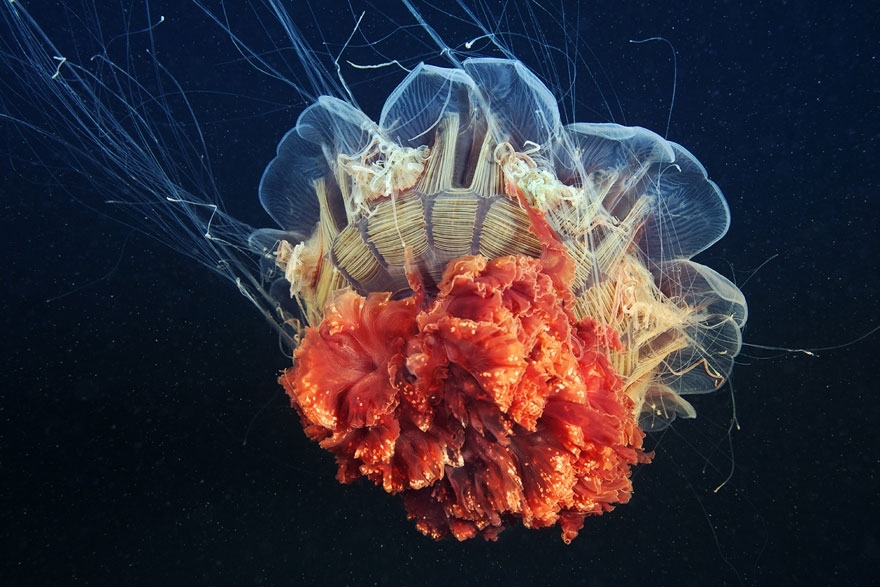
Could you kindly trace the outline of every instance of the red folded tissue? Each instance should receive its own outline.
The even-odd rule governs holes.
[[[439,539],[450,535],[460,540],[480,536],[493,541],[504,527],[519,522],[532,529],[560,525],[565,543],[577,536],[586,516],[605,512],[631,498],[630,468],[651,458],[642,449],[643,434],[633,416],[634,406],[608,359],[608,350],[621,348],[616,331],[589,318],[575,319],[570,284],[574,274],[571,260],[539,215],[531,214],[545,251],[539,260],[521,254],[489,260],[481,255],[462,257],[448,264],[436,296],[428,300],[415,272],[409,276],[416,295],[395,301],[386,293],[362,296],[348,289],[326,306],[321,323],[308,329],[292,366],[279,378],[298,412],[307,435],[336,456],[340,482],[349,483],[365,476],[391,494],[401,494],[410,517],[424,534]]]

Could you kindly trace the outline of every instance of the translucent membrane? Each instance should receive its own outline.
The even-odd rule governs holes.
[[[282,291],[298,303],[301,316],[286,317],[305,339],[283,381],[308,433],[337,456],[343,482],[365,475],[392,493],[402,492],[411,516],[426,535],[492,538],[513,519],[535,528],[560,523],[565,540],[575,537],[585,515],[604,511],[630,498],[629,467],[647,458],[641,450],[642,430],[661,430],[677,417],[696,416],[683,395],[710,392],[724,384],[740,347],[747,306],[740,290],[714,270],[689,260],[722,237],[730,224],[727,203],[698,161],[685,149],[645,129],[608,124],[561,124],[555,98],[533,73],[516,60],[470,59],[459,70],[420,65],[388,97],[378,124],[344,101],[324,96],[306,110],[282,140],[260,183],[260,201],[282,229],[254,232],[253,246],[276,251],[276,263],[285,273]]]

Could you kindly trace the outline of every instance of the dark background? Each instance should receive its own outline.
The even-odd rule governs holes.
[[[0,578],[3,584],[504,584],[876,584],[880,579],[880,528],[877,358],[880,333],[847,345],[880,324],[878,165],[878,9],[874,3],[713,2],[607,4],[567,13],[588,49],[598,89],[581,72],[579,118],[637,124],[664,134],[674,77],[669,49],[662,43],[632,45],[628,40],[663,35],[678,52],[677,91],[668,137],[693,151],[725,193],[733,213],[730,233],[699,258],[741,284],[750,304],[745,343],[807,349],[839,347],[814,353],[777,352],[745,346],[732,380],[739,428],[727,433],[732,407],[729,389],[694,400],[699,416],[649,440],[656,450],[655,462],[636,471],[633,501],[587,523],[578,540],[566,547],[555,531],[506,530],[497,542],[431,542],[407,523],[400,501],[367,484],[338,485],[331,457],[306,440],[274,377],[287,364],[273,332],[232,285],[162,245],[73,201],[69,193],[40,186],[40,173],[7,156],[0,179],[3,283],[0,402]],[[221,191],[235,214],[255,224],[268,224],[256,204],[256,184],[280,137],[294,123],[303,103],[289,87],[217,75],[232,53],[223,32],[192,8],[155,5],[169,19],[157,30],[162,59],[187,88],[222,87],[226,95],[195,94]],[[328,37],[345,39],[354,25],[347,4],[318,13]],[[369,95],[386,74],[373,73],[362,83],[351,73],[366,110],[375,115],[386,94]],[[446,39],[455,37],[459,24],[433,11],[430,21]],[[405,11],[368,7],[367,15],[412,24]],[[398,35],[382,51],[426,51]],[[70,177],[67,190],[87,199],[90,182]],[[36,18],[51,22],[57,11],[31,4]],[[718,493],[713,492],[734,464],[733,477]],[[234,102],[240,92],[262,101]],[[365,28],[373,40],[384,32]]]

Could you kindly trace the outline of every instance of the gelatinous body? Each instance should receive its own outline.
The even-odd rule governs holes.
[[[682,395],[714,391],[724,382],[739,349],[746,312],[744,297],[731,282],[689,258],[717,241],[728,228],[729,213],[721,193],[688,151],[644,129],[607,124],[561,124],[553,94],[519,61],[471,58],[458,70],[419,65],[388,98],[378,125],[344,102],[324,97],[306,111],[281,143],[262,180],[261,201],[283,230],[259,230],[252,239],[276,250],[290,293],[303,311],[303,341],[282,381],[310,436],[336,455],[341,482],[366,476],[392,493],[402,493],[411,516],[426,535],[492,538],[514,519],[534,528],[560,523],[566,542],[575,536],[587,514],[600,513],[630,499],[630,467],[649,458],[641,451],[642,429],[660,430],[675,418],[696,415]]]

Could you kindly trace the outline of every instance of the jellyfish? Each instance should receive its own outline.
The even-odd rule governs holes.
[[[122,208],[154,219],[147,228],[233,281],[290,345],[292,364],[278,377],[307,436],[333,455],[343,484],[364,478],[401,499],[419,531],[432,538],[495,539],[506,526],[558,527],[566,544],[576,537],[587,517],[607,512],[631,499],[633,468],[652,459],[642,444],[646,433],[663,430],[676,419],[697,416],[687,396],[715,391],[725,385],[740,347],[747,311],[743,294],[718,272],[692,259],[725,235],[731,218],[724,197],[701,164],[685,148],[641,127],[562,120],[558,96],[508,49],[499,56],[458,58],[410,1],[403,4],[449,62],[444,67],[420,62],[389,92],[376,121],[357,106],[349,88],[318,77],[315,96],[277,146],[258,186],[259,201],[276,226],[254,229],[225,212],[207,167],[189,169],[176,164],[163,147],[205,149],[202,139],[175,130],[171,141],[148,116],[175,112],[132,75],[136,63],[104,62],[103,77],[65,59],[18,3],[3,4],[4,21],[18,43],[4,42],[4,56],[20,66],[17,76],[62,118],[55,139],[83,162],[95,161],[112,185],[126,184],[135,195]],[[304,49],[295,25],[277,4],[269,3],[307,68],[315,54]],[[45,137],[46,117],[33,122],[5,102],[4,119]],[[272,73],[260,54],[241,49],[251,62]]]

